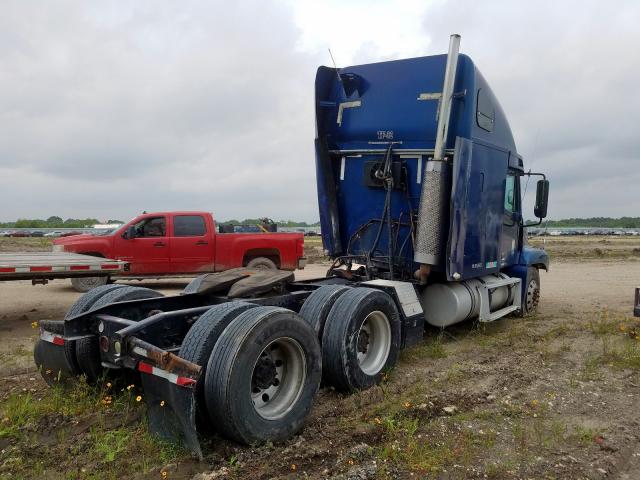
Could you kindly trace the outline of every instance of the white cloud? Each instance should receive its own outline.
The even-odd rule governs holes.
[[[3,2],[0,20],[0,218],[67,216],[129,217],[142,210],[190,208],[212,210],[221,218],[262,216],[317,220],[313,142],[314,131],[313,84],[316,66],[332,64],[326,48],[331,48],[338,66],[445,52],[450,32],[462,33],[462,51],[472,57],[491,83],[510,120],[519,149],[533,169],[546,171],[552,180],[551,216],[639,215],[640,197],[637,192],[637,126],[640,122],[640,96],[635,94],[635,81],[640,75],[640,58],[633,49],[640,41],[636,23],[640,6],[631,1],[616,2],[615,8],[602,2],[417,1],[327,1],[295,0],[230,2],[212,1],[81,2],[77,1],[26,2],[18,0]]]

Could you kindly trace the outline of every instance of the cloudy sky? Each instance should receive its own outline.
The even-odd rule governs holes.
[[[640,96],[636,87],[640,73],[640,2],[562,1],[515,2],[511,1],[346,0],[216,1],[3,1],[0,9],[0,221],[26,217],[68,216],[128,219],[143,210],[200,209],[214,211],[220,219],[266,216],[314,221],[318,218],[315,190],[313,143],[313,83],[316,66],[332,64],[327,51],[330,47],[339,66],[446,52],[450,33],[462,33],[461,51],[471,56],[491,84],[509,118],[519,150],[530,168],[547,172],[552,182],[550,217],[640,215]]]

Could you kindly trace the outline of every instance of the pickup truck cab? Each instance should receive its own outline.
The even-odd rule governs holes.
[[[216,272],[243,266],[292,270],[305,267],[303,234],[296,233],[218,233],[212,214],[197,211],[143,213],[110,234],[103,235],[84,234],[54,240],[54,251],[72,252],[124,261],[129,264],[117,277],[140,278],[154,278]],[[110,281],[108,277],[85,277],[71,280],[76,290],[85,291]]]

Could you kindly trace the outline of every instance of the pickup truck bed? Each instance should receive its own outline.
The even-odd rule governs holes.
[[[36,282],[59,278],[107,276],[117,274],[123,271],[126,262],[78,254],[61,252],[28,252],[23,253],[8,253],[0,254],[0,281],[17,280],[32,280]]]

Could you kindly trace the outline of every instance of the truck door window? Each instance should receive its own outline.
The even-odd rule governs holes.
[[[202,236],[206,234],[206,228],[204,218],[198,215],[181,215],[174,217],[174,236],[178,237],[187,236]]]
[[[494,128],[495,116],[495,110],[491,101],[486,94],[483,89],[479,89],[477,96],[477,106],[476,119],[479,127],[488,132],[492,132]]]
[[[504,207],[505,213],[511,213],[515,212],[516,208],[516,190],[515,176],[509,174],[506,178],[505,186]]]
[[[166,232],[166,221],[165,217],[149,217],[151,218],[146,218],[140,221],[135,225],[136,233],[136,237],[161,237],[165,236]]]

